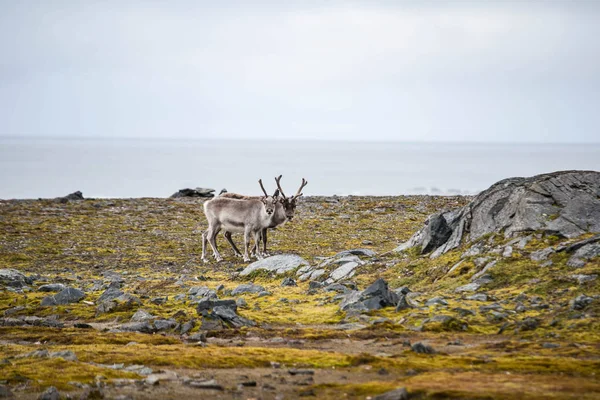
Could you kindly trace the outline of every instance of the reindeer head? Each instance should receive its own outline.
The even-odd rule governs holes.
[[[271,196],[268,195],[263,185],[262,180],[263,179],[259,179],[259,183],[264,194],[264,197],[261,197],[261,200],[265,207],[265,210],[268,215],[272,215],[274,213],[275,209],[276,206],[279,201],[279,189],[275,190],[274,194]]]
[[[283,176],[281,175],[275,178],[276,184],[277,182],[278,189],[282,197],[279,201],[280,201],[284,208],[287,220],[291,221],[294,216],[296,205],[296,200],[302,195],[301,190],[306,186],[308,182],[302,177],[302,183],[300,187],[295,195],[291,197],[286,197],[280,185],[280,180]]]

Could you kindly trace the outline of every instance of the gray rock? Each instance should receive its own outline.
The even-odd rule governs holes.
[[[218,298],[216,291],[204,286],[199,286],[197,287],[193,287],[189,289],[188,294],[189,295],[196,298],[214,298],[214,299]]]
[[[409,398],[408,393],[405,388],[399,388],[394,390],[393,390],[374,397],[371,399],[376,400],[408,400]]]
[[[566,264],[567,264],[567,266],[574,268],[582,268],[584,267],[586,263],[584,260],[573,256],[574,257],[569,258],[569,259]]]
[[[49,353],[49,358],[63,358],[64,360],[71,361],[78,361],[77,357],[73,351],[67,350],[62,350],[64,351],[60,351]]]
[[[295,280],[293,278],[287,277],[282,281],[281,286],[285,287],[288,286],[297,286],[297,284]]]
[[[222,306],[214,307],[212,315],[218,317],[227,324],[237,328],[245,326],[255,326],[256,323],[240,316],[231,308]]]
[[[408,241],[396,249],[403,250],[417,246],[422,254],[432,252],[431,257],[434,258],[461,245],[463,239],[469,242],[473,242],[487,234],[494,233],[503,233],[506,238],[524,232],[540,231],[568,238],[573,238],[589,232],[600,232],[600,171],[561,171],[527,178],[510,178],[498,182],[476,196],[468,205],[456,210],[443,212],[430,216],[424,227],[412,236]]]
[[[573,274],[575,275],[571,275],[568,277],[576,281],[581,285],[587,283],[587,282],[591,282],[597,279],[598,275],[596,274],[584,275],[586,274]]]
[[[38,400],[58,400],[60,399],[60,395],[57,389],[53,386],[51,386],[44,392],[38,397]]]
[[[13,307],[4,311],[3,315],[5,316],[9,316],[17,313],[21,311],[25,310],[25,306],[17,306]]]
[[[455,289],[455,292],[459,293],[466,292],[474,292],[478,290],[481,286],[479,283],[473,282],[459,287]]]
[[[255,271],[262,270],[273,272],[277,274],[281,274],[296,270],[298,268],[304,266],[309,266],[309,263],[301,257],[293,254],[283,254],[269,257],[250,264],[239,274],[242,276],[246,276]]]
[[[466,297],[467,300],[482,301],[488,301],[488,297],[487,294],[483,293],[476,293],[478,294],[471,295]]]
[[[587,296],[583,294],[581,294],[574,299],[570,301],[570,308],[573,310],[583,310],[593,302],[595,300],[591,297]]]
[[[428,345],[424,345],[423,343],[419,342],[417,343],[416,343],[411,346],[411,350],[417,353],[426,354],[431,354],[435,353],[435,351],[432,347]]]
[[[340,307],[341,311],[347,311],[351,310],[360,311],[376,310],[386,307],[396,306],[398,302],[398,295],[389,289],[387,284],[384,280],[380,278],[362,292],[352,291],[344,297]]]
[[[17,288],[21,288],[29,284],[33,283],[32,279],[27,277],[19,271],[15,269],[0,269],[0,285],[10,287]]]
[[[309,268],[304,272],[303,272],[298,275],[300,281],[313,280],[314,280],[321,278],[326,272],[326,270],[321,268],[319,269],[315,269]]]
[[[354,270],[360,265],[355,262],[347,262],[333,271],[329,277],[332,281],[336,281],[349,278],[353,276],[355,272]]]
[[[212,300],[207,298],[202,300],[197,304],[196,309],[199,315],[203,315],[203,311],[211,311],[214,307],[219,306],[230,308],[235,312],[237,311],[237,302],[233,300]]]
[[[188,382],[187,385],[188,385],[195,388],[203,389],[220,390],[220,391],[224,390],[223,386],[219,384],[216,380],[212,379],[211,380],[199,381],[193,380]]]
[[[180,330],[180,334],[184,335],[191,331],[195,326],[195,320],[192,319],[192,320],[186,322],[182,325]]]
[[[178,324],[175,320],[171,319],[160,319],[154,321],[154,327],[156,331],[165,331],[170,330],[176,328]]]
[[[502,253],[502,257],[503,257],[507,258],[512,256],[513,250],[512,246],[508,245],[508,247],[507,245]]]
[[[206,198],[210,198],[214,197],[215,189],[197,187],[196,189],[187,188],[181,189],[177,192],[170,196],[171,198],[194,197]]]
[[[334,283],[324,287],[323,290],[327,292],[333,291],[339,293],[346,293],[351,292],[349,288],[339,283]]]
[[[154,327],[147,321],[143,321],[145,322],[131,322],[120,325],[118,329],[123,331],[127,331],[147,333],[153,333],[154,331]]]
[[[496,265],[497,261],[494,260],[494,261],[489,262],[482,270],[476,273],[472,276],[471,280],[475,280],[481,277],[488,272],[488,270],[492,268]]]
[[[147,311],[142,309],[138,309],[133,315],[130,320],[132,322],[143,322],[148,321],[154,318],[156,318]]]
[[[398,312],[407,309],[412,308],[412,307],[406,298],[406,294],[399,294],[398,296],[398,300],[395,311]]]
[[[125,293],[121,291],[121,290],[115,287],[109,287],[97,300],[98,304],[102,303],[106,301],[111,301],[116,299]]]
[[[59,283],[54,283],[56,284],[47,284],[43,285],[38,288],[38,291],[43,292],[59,292],[65,289],[67,287],[63,284]]]
[[[428,300],[427,300],[425,304],[428,306],[437,305],[448,305],[448,302],[444,299],[441,297],[435,297]]]
[[[244,293],[259,293],[265,291],[265,289],[263,286],[252,284],[242,284],[237,287],[232,291],[231,295],[234,296]]]
[[[553,249],[549,247],[548,248],[542,249],[531,253],[530,258],[533,261],[542,261],[547,259],[550,255],[554,253],[554,249]]]
[[[65,289],[53,296],[49,296],[42,299],[41,305],[45,306],[64,305],[78,302],[85,297],[85,293],[81,290],[69,287]]]
[[[248,306],[248,304],[244,298],[237,298],[235,302],[238,307],[243,308],[247,308]]]
[[[343,251],[339,253],[338,253],[334,256],[335,258],[344,257],[348,255],[362,256],[367,257],[372,257],[376,256],[376,252],[373,251],[373,250],[361,248],[356,248],[358,249],[354,249]]]

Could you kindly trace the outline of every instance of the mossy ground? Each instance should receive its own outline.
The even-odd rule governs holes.
[[[235,399],[239,380],[257,370],[258,389],[243,389],[249,397],[273,398],[278,391],[292,397],[311,393],[320,398],[362,398],[403,386],[416,398],[594,398],[600,394],[600,326],[598,301],[584,311],[572,311],[568,301],[580,294],[599,295],[598,280],[579,284],[571,274],[600,275],[600,262],[596,258],[577,270],[566,265],[568,256],[562,253],[551,256],[552,265],[545,267],[529,258],[532,252],[563,241],[555,237],[538,236],[508,257],[488,256],[498,262],[489,272],[495,280],[484,288],[491,300],[485,302],[469,300],[454,291],[478,271],[477,256],[462,257],[462,248],[432,260],[425,256],[389,252],[399,243],[409,238],[431,212],[463,206],[469,199],[462,197],[405,196],[381,197],[306,198],[300,205],[296,219],[268,235],[271,253],[296,253],[316,265],[320,258],[355,247],[369,248],[379,253],[378,259],[359,269],[353,280],[361,289],[382,276],[394,287],[409,286],[421,306],[397,312],[388,308],[351,319],[340,311],[334,294],[321,291],[308,296],[306,281],[295,287],[280,287],[281,278],[262,274],[243,279],[235,274],[246,265],[236,258],[223,239],[218,238],[225,262],[204,264],[200,260],[200,231],[206,227],[200,201],[163,199],[93,200],[63,204],[52,201],[0,201],[0,268],[15,268],[29,275],[39,275],[33,289],[46,280],[88,289],[96,282],[107,282],[106,271],[118,272],[125,281],[124,290],[139,297],[144,303],[97,315],[95,305],[83,303],[57,307],[42,307],[39,302],[48,293],[0,291],[0,313],[18,306],[24,307],[9,316],[54,316],[68,327],[62,328],[0,326],[0,377],[21,397],[33,396],[51,384],[63,391],[78,390],[70,382],[91,383],[103,376],[114,394],[130,391],[135,398],[152,398],[158,389],[114,386],[115,379],[141,379],[134,373],[102,367],[97,364],[143,364],[156,370],[170,369],[185,375],[220,378],[226,389],[213,395]],[[207,347],[187,343],[177,334],[108,333],[104,330],[128,320],[139,307],[159,317],[201,321],[192,303],[173,299],[195,285],[215,288],[222,283],[227,291],[249,281],[265,286],[272,295],[242,294],[249,307],[239,309],[240,315],[258,322],[258,327],[210,332]],[[38,349],[74,351],[79,361],[20,357]],[[316,368],[313,380],[299,383],[287,376],[285,367]],[[430,344],[437,352],[432,355],[415,354],[407,344],[420,341]],[[440,324],[426,320],[437,315],[449,315],[461,323]],[[449,305],[424,307],[424,301],[435,296],[444,296]],[[500,318],[478,307],[498,303],[505,314]],[[165,385],[159,396],[174,399],[181,388]],[[341,330],[340,322],[359,322],[365,329]],[[509,241],[501,236],[481,238],[497,247]],[[522,323],[527,318],[538,320],[536,329],[524,329]],[[103,291],[88,292],[84,301],[94,303]],[[91,323],[96,329],[74,329],[74,322]],[[151,298],[168,296],[165,304],[154,304]],[[520,302],[528,306],[525,312],[513,311]],[[473,315],[460,315],[457,308],[475,311]],[[271,369],[272,362],[283,364],[282,370]],[[450,274],[449,270],[462,259],[462,264]]]

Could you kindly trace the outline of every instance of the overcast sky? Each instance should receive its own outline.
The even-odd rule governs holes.
[[[22,136],[233,138],[278,138],[427,141],[600,142],[600,1],[480,1],[476,2],[374,1],[120,1],[0,0],[0,136]]]

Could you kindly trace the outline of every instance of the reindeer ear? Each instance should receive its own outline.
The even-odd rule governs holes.
[[[275,198],[279,196],[279,189],[276,189],[273,195],[274,199]]]

